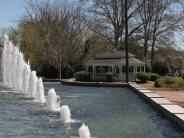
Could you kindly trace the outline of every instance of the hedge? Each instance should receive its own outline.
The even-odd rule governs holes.
[[[151,75],[148,73],[144,72],[140,72],[136,74],[137,78],[142,82],[146,82],[151,79]]]
[[[184,80],[182,78],[178,77],[164,76],[166,77],[161,77],[161,78],[155,81],[155,87],[160,87],[175,88],[184,88]]]
[[[78,81],[89,81],[90,79],[90,74],[88,72],[84,71],[78,71],[80,72],[76,72],[74,75],[74,78]]]
[[[158,74],[149,72],[150,77],[150,81],[154,81],[160,78],[160,75]]]
[[[108,72],[106,74],[106,81],[111,82],[115,80],[115,78],[113,74],[114,73]]]

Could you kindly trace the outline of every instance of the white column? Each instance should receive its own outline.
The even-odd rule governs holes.
[[[93,64],[92,68],[93,66],[93,73],[92,71],[93,75],[92,78],[94,81],[95,77],[95,70],[96,72],[95,67]]]
[[[117,67],[119,67],[119,77],[122,81],[123,78],[122,67],[122,66],[122,65]]]
[[[135,68],[135,72],[137,73],[137,65]]]
[[[136,73],[136,66],[133,66],[133,67],[134,72],[132,73]]]
[[[112,66],[112,74],[114,74],[114,66],[112,64],[111,68]]]
[[[145,71],[145,64],[144,66],[144,73]]]

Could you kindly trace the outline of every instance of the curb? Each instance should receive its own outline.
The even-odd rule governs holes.
[[[129,84],[129,87],[132,89],[140,96],[152,106],[166,116],[172,121],[177,124],[177,125],[183,129],[184,129],[184,108],[180,107],[180,106],[175,104],[171,102],[167,99],[152,91],[148,90],[141,86],[136,84]]]

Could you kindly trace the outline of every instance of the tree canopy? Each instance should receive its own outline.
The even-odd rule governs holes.
[[[24,52],[25,58],[30,60],[31,67],[36,70],[43,76],[48,70],[52,70],[56,74],[54,77],[62,78],[62,76],[68,77],[76,71],[85,69],[84,63],[88,60],[94,57],[98,52],[111,51],[112,49],[123,50],[125,49],[125,15],[124,0],[75,0],[71,1],[63,0],[28,0],[26,7],[25,5],[26,12],[19,21],[18,27],[9,29],[9,35],[13,42],[20,47],[20,49]],[[181,54],[179,58],[177,54],[183,51],[177,49],[176,44],[175,34],[180,34],[178,38],[180,42],[184,42],[182,37],[184,33],[183,32],[184,25],[183,24],[184,17],[183,16],[183,5],[182,0],[128,0],[128,18],[129,24],[128,31],[129,41],[129,52],[133,54],[138,58],[145,61],[149,66],[153,67],[156,63],[163,61],[168,61],[169,70],[174,70],[171,64],[180,60],[183,55]],[[174,58],[169,57],[172,52],[176,53]],[[163,55],[165,49],[169,52],[165,55]],[[3,42],[0,40],[1,46]],[[171,60],[174,62],[169,62]]]

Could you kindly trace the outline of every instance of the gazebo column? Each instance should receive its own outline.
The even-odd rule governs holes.
[[[86,72],[89,72],[88,68],[89,68],[88,64],[86,67]]]
[[[119,68],[119,78],[122,79],[123,79],[122,66],[118,66]]]
[[[95,79],[95,75],[96,69],[95,70],[96,66],[95,65],[91,66],[93,67],[93,72],[92,79],[94,80]]]
[[[135,66],[135,72],[133,73],[137,73],[137,66]]]
[[[114,65],[110,66],[112,67],[112,74],[114,74]]]
[[[133,73],[136,73],[136,66],[133,66]]]

